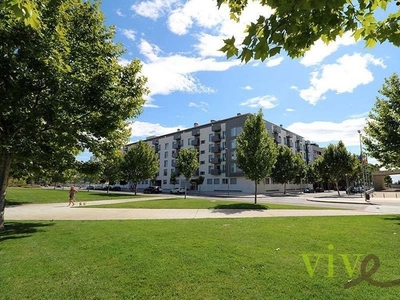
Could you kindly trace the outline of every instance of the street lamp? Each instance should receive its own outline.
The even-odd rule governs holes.
[[[228,161],[229,148],[225,148],[226,152],[226,174],[227,178],[228,190],[228,195],[230,195],[230,185],[229,180],[230,182],[229,178],[230,179],[229,177],[230,173]]]
[[[356,131],[359,133],[360,152],[360,159],[362,171],[362,178],[364,191],[364,193],[366,188],[365,183],[365,172],[363,155],[362,144],[362,135],[360,130]]]

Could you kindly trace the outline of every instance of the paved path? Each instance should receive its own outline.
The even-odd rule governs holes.
[[[5,213],[5,218],[7,221],[14,220],[116,220],[139,219],[192,219],[215,218],[238,218],[271,217],[312,216],[337,216],[391,214],[400,214],[400,199],[373,199],[371,203],[367,203],[360,197],[343,197],[338,198],[333,195],[328,196],[314,197],[282,197],[278,198],[268,197],[259,197],[260,203],[300,204],[303,205],[321,206],[321,210],[293,210],[289,209],[285,210],[281,209],[270,210],[210,209],[143,209],[87,208],[79,208],[79,201],[74,208],[67,207],[65,203],[41,204],[31,204],[11,207],[7,207]],[[137,201],[141,201],[145,199],[141,198],[139,199],[126,199],[95,201],[87,202],[85,206],[111,203]],[[341,210],[323,209],[327,207],[331,208],[334,207],[341,208]],[[241,197],[238,201],[246,201],[245,197]],[[251,196],[246,200],[251,201]]]

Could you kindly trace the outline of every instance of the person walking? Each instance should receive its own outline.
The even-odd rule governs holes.
[[[69,202],[68,206],[72,205],[71,206],[71,207],[74,206],[75,196],[75,194],[79,191],[73,186],[72,185],[69,191]]]

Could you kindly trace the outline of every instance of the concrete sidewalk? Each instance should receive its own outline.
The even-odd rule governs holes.
[[[273,217],[314,216],[335,216],[400,214],[400,205],[372,205],[364,202],[365,205],[360,205],[357,209],[341,210],[326,209],[314,210],[301,209],[297,210],[287,209],[250,210],[234,209],[139,209],[91,208],[87,207],[83,208],[79,208],[79,201],[74,208],[67,207],[65,203],[39,204],[31,204],[11,207],[7,207],[5,211],[5,218],[7,221],[16,220],[126,220],[130,219],[134,220],[143,219],[193,219],[216,218],[238,218]],[[93,205],[122,202],[137,201],[141,201],[144,199],[120,199],[118,200],[107,200],[86,202],[87,206]],[[330,197],[328,201],[334,201]],[[319,200],[324,201],[324,199]]]

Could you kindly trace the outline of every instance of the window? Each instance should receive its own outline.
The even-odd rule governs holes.
[[[205,150],[201,150],[200,153],[201,154],[205,154]]]
[[[210,133],[209,136],[209,142],[212,142],[213,133]]]
[[[214,178],[214,184],[219,184],[220,182],[219,178]]]
[[[213,144],[209,144],[209,152],[212,152],[212,149],[214,145]]]
[[[164,158],[168,158],[168,152],[164,152]]]
[[[164,185],[167,184],[167,180],[164,179],[163,182]]]
[[[194,141],[194,138],[188,138],[188,146],[192,145],[192,141]]]
[[[167,169],[164,169],[163,171],[163,175],[166,176],[167,176]]]
[[[145,180],[145,181],[146,186],[149,182],[148,180]]]
[[[212,179],[207,179],[207,184],[210,185],[212,184]]]
[[[231,142],[231,149],[236,149],[237,145],[236,147],[237,143],[236,145],[236,139],[233,139]]]
[[[237,178],[230,178],[230,184],[237,184]]]
[[[270,178],[265,178],[264,181],[265,184],[270,184]]]
[[[205,161],[200,161],[200,164],[205,164]]]
[[[210,166],[212,165],[208,166],[208,174],[211,174],[212,166]]]
[[[241,133],[242,129],[242,127],[241,126],[237,127],[231,128],[231,136],[234,137],[235,137]]]
[[[226,131],[222,131],[222,133],[221,138],[224,139],[225,139],[226,133]]]
[[[168,150],[169,148],[169,143],[165,143],[164,148],[165,146],[165,150]]]
[[[168,167],[168,160],[164,160],[164,167]]]
[[[205,140],[201,140],[201,144],[205,144]]]
[[[226,141],[222,142],[222,148],[221,146],[222,150],[224,150],[226,149],[226,142],[224,142]]]
[[[222,180],[222,184],[228,184],[228,179],[227,178],[223,178]]]
[[[205,172],[204,171],[200,171],[200,175],[205,175]]]
[[[208,158],[209,163],[211,163],[213,156],[214,155],[209,155]]]

